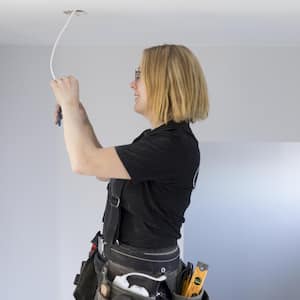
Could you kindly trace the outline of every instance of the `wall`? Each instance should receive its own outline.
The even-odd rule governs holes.
[[[298,183],[300,176],[300,143],[256,142],[209,142],[201,144],[202,163],[200,169],[196,190],[193,196],[192,203],[186,212],[187,218],[185,229],[185,260],[194,262],[202,261],[210,265],[205,285],[212,299],[274,300],[287,299],[294,300],[299,299],[300,262],[299,258],[300,240],[300,189]]]
[[[81,259],[86,257],[92,236],[99,226],[106,197],[106,184],[88,176],[82,176],[72,173],[63,138],[63,128],[54,126],[53,117],[55,101],[49,83],[51,79],[49,65],[51,47],[8,47],[0,47],[0,114],[1,159],[0,190],[1,265],[0,288],[3,299],[30,299],[35,292],[34,298],[51,299],[70,299],[73,288],[72,282],[75,273],[79,271]],[[210,161],[205,150],[205,143],[215,141],[299,141],[300,134],[297,115],[299,108],[299,91],[296,80],[300,63],[298,55],[299,48],[273,48],[255,47],[241,48],[219,47],[201,47],[190,46],[199,57],[207,77],[211,104],[210,116],[206,121],[191,126],[200,143],[203,152],[202,163]],[[105,47],[91,48],[58,46],[54,59],[54,71],[57,77],[72,74],[79,80],[81,99],[86,108],[99,140],[104,147],[129,143],[143,130],[149,127],[149,123],[134,111],[134,94],[129,85],[141,55],[142,47]],[[185,257],[194,261],[202,257],[216,270],[209,273],[208,291],[217,298],[223,280],[217,271],[221,261],[212,254],[216,244],[208,241],[205,254],[191,251],[195,244],[185,229]],[[214,185],[203,197],[203,178],[210,178],[201,166],[199,184],[193,194],[192,205],[199,199],[199,206],[191,207],[189,211],[196,209],[213,218],[216,202],[212,201]],[[196,226],[196,218],[188,212],[186,229]],[[205,233],[212,237],[216,235],[216,228],[209,226]],[[235,238],[235,228],[232,224],[230,235]],[[289,211],[290,202],[281,204]],[[286,236],[288,242],[293,242],[293,237]],[[255,202],[258,210],[260,202]],[[208,168],[209,173],[216,169]],[[197,248],[201,242],[197,240]]]

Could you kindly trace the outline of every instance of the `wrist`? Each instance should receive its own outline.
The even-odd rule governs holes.
[[[73,102],[64,104],[63,106],[62,104],[62,111],[64,116],[64,112],[68,114],[70,114],[74,116],[76,115],[82,122],[86,122],[87,120],[87,115],[82,105],[79,101],[75,102],[75,101]]]
[[[67,103],[65,103],[61,105],[62,109],[64,108],[67,109],[80,109],[80,103],[81,105],[80,101],[76,100],[78,101],[71,101]]]

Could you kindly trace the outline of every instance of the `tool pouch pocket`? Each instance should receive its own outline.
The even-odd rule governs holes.
[[[86,261],[82,261],[81,269],[80,270],[80,274],[77,274],[74,280],[76,287],[73,293],[74,298],[77,300],[94,300],[95,295],[98,285],[99,279],[99,275],[97,272],[99,268],[100,271],[105,262],[99,255],[97,249],[94,249],[90,251],[88,259]],[[92,240],[96,240],[97,234],[96,237]],[[94,267],[96,263],[97,268]]]
[[[178,274],[176,280],[176,286],[175,291],[172,292],[172,300],[209,300],[209,297],[206,291],[202,288],[199,295],[191,297],[187,297],[179,294],[182,289],[183,283],[184,282],[184,278],[183,276],[187,269],[187,267],[181,260],[181,270]]]
[[[156,298],[154,297],[145,297],[119,287],[113,284],[111,287],[111,300],[117,300],[121,299],[132,300],[153,300]],[[180,295],[179,295],[174,292],[172,292],[172,300],[209,300],[209,296],[205,290],[202,290],[202,291],[199,295],[191,297],[187,297]]]
[[[155,300],[155,297],[146,297],[124,289],[114,284],[112,284],[111,287],[111,300],[117,300],[121,299],[132,300]]]
[[[93,256],[92,256],[87,259],[87,260],[82,262],[81,271],[80,269],[80,274],[77,274],[75,278],[74,283],[76,286],[75,291],[74,289],[73,295],[76,300],[93,300],[97,287],[97,275],[94,268]]]
[[[172,294],[172,300],[209,300],[209,297],[207,293],[203,288],[199,295],[191,297],[186,297],[178,294],[174,292]]]

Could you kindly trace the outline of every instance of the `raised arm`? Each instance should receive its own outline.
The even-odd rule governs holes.
[[[86,112],[82,104],[79,100],[79,84],[77,79],[73,76],[69,76],[49,82],[55,95],[57,104],[61,107],[64,122],[63,123],[64,136],[66,147],[71,165],[72,171],[83,175],[94,176],[99,180],[106,181],[112,177],[121,178],[130,178],[128,174],[113,147],[107,148],[102,147],[95,134]]]

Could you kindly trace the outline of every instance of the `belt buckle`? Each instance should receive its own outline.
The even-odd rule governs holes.
[[[99,254],[103,255],[104,253],[104,245],[105,243],[102,236],[98,236],[98,250]]]
[[[118,208],[120,204],[120,198],[118,197],[116,197],[112,195],[111,198],[112,199],[110,200],[115,199],[118,201],[115,203],[113,203],[113,201],[110,201],[112,206],[116,208]]]

